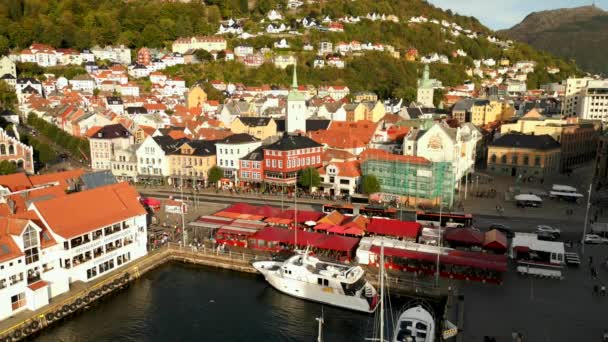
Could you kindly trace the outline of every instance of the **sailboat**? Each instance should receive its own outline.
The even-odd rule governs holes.
[[[399,317],[398,321],[395,328],[395,332],[393,342],[435,342],[435,320],[432,314],[433,310],[422,302],[418,303],[414,302],[406,307]]]

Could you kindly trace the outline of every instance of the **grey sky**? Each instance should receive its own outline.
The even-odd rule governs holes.
[[[518,23],[527,15],[532,12],[558,8],[583,6],[592,4],[594,0],[426,0],[440,8],[449,9],[462,15],[475,16],[485,25],[495,30],[509,28]],[[605,9],[608,7],[608,0],[595,0],[596,5]]]

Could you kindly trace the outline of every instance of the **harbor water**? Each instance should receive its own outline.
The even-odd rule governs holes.
[[[38,342],[118,341],[317,341],[318,324],[315,318],[320,316],[323,309],[325,323],[323,331],[325,341],[362,341],[368,337],[373,337],[377,320],[374,313],[368,315],[348,311],[290,297],[273,289],[258,275],[176,264],[168,264],[142,277],[127,289],[92,307],[83,313],[70,318],[45,331],[34,340]],[[392,298],[390,305],[395,311],[401,304]],[[391,318],[391,311],[386,315]]]

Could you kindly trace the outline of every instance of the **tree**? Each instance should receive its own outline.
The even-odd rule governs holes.
[[[209,62],[214,60],[213,55],[211,55],[208,51],[200,49],[194,52],[194,54],[199,61],[204,62]]]
[[[4,81],[0,81],[0,108],[13,110],[17,101],[17,96],[14,90]]]
[[[369,195],[380,191],[381,189],[379,182],[376,176],[374,175],[367,175],[363,177],[362,184],[362,189],[365,194]]]
[[[311,192],[312,188],[319,186],[320,182],[320,177],[319,173],[317,169],[313,167],[309,167],[304,169],[303,169],[298,172],[298,183],[303,187],[308,187]]]
[[[14,162],[10,162],[6,160],[0,162],[0,174],[3,175],[15,173],[17,171],[17,167],[15,163]]]
[[[208,171],[208,180],[209,184],[213,184],[215,185],[222,177],[223,179],[224,174],[223,170],[217,166],[212,166]]]

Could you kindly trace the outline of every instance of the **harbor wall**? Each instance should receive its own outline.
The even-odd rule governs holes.
[[[252,254],[233,252],[222,252],[207,248],[199,249],[188,247],[184,248],[176,244],[168,244],[147,254],[147,255],[128,264],[91,283],[84,284],[80,288],[76,286],[68,292],[52,299],[49,305],[33,312],[23,312],[0,323],[0,342],[10,342],[19,341],[36,335],[46,328],[59,322],[74,314],[85,311],[94,304],[113,294],[126,288],[132,282],[146,273],[168,262],[176,262],[220,268],[239,272],[252,273],[257,273],[250,263],[260,257]],[[434,288],[426,283],[418,283],[388,276],[385,282],[386,287],[390,294],[417,297],[423,297],[439,300],[446,294],[440,289]],[[373,273],[368,273],[368,280],[377,287],[379,277]]]

